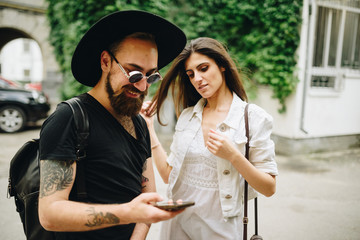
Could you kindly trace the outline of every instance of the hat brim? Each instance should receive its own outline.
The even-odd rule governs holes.
[[[130,10],[128,11],[121,11],[113,13],[104,17],[94,24],[85,34],[80,41],[75,50],[72,59],[71,67],[73,75],[77,81],[85,85],[92,87],[96,85],[101,76],[100,56],[102,51],[106,49],[113,42],[135,32],[144,32],[154,34],[158,50],[158,68],[159,70],[171,62],[184,49],[186,42],[186,37],[182,30],[175,25],[163,18],[148,12],[136,10]]]

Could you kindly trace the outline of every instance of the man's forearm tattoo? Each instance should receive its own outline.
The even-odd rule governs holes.
[[[73,161],[41,160],[40,162],[41,166],[40,193],[40,198],[54,194],[57,191],[66,189],[72,183],[73,179],[73,169],[72,167]]]
[[[100,226],[106,224],[112,225],[119,224],[120,222],[120,220],[115,214],[108,212],[104,215],[104,213],[100,212],[96,212],[94,207],[91,207],[86,211],[90,213],[88,214],[89,218],[85,226],[90,227]]]

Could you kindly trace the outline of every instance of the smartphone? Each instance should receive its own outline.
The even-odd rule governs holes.
[[[187,201],[183,201],[182,203],[178,203],[174,202],[174,203],[163,202],[159,202],[155,203],[155,207],[157,207],[164,210],[169,211],[177,211],[191,206],[195,205],[195,202]]]

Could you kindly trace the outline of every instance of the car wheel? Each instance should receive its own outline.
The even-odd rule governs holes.
[[[14,106],[5,106],[0,109],[0,130],[4,132],[11,133],[19,131],[25,126],[26,121],[26,117],[25,113],[21,108]]]

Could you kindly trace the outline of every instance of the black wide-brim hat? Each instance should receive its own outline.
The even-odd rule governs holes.
[[[144,32],[154,34],[158,50],[158,68],[159,70],[171,62],[183,49],[186,43],[186,37],[183,31],[175,25],[163,18],[154,14],[148,12],[136,10],[129,10],[127,11],[121,11],[110,14],[104,17],[97,22],[87,31],[78,44],[74,52],[71,65],[72,73],[76,80],[85,85],[92,87],[96,85],[100,78],[102,72],[100,62],[100,58],[102,51],[107,49],[110,44],[123,38],[130,34],[137,32]]]

